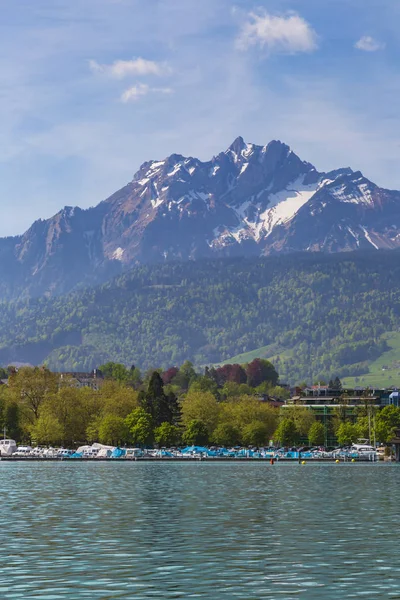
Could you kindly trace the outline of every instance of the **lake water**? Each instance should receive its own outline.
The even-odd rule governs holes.
[[[280,464],[272,466],[267,463],[79,463],[0,463],[1,522],[0,599],[38,598],[42,600],[71,599],[157,598],[259,599],[287,599],[400,598],[400,546],[398,541],[400,466],[379,464]]]

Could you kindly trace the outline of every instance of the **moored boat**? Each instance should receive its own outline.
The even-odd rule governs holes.
[[[1,439],[0,442],[0,456],[10,456],[17,452],[17,445],[15,441],[11,439]]]
[[[351,451],[357,453],[359,458],[361,458],[371,460],[378,460],[378,454],[375,448],[372,446],[368,444],[353,444],[351,447]]]

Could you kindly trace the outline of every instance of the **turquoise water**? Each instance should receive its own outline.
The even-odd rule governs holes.
[[[398,465],[344,464],[270,465],[266,463],[91,463],[0,463],[1,522],[0,599],[39,598],[43,600],[132,598],[287,599],[400,598],[400,548],[397,538],[400,503],[399,499],[400,469]]]

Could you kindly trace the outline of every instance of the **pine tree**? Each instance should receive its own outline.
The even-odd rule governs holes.
[[[338,378],[340,377],[336,377],[334,381],[334,389],[338,390],[342,390],[342,384],[340,379]]]
[[[157,371],[154,371],[150,379],[147,392],[140,395],[140,403],[142,407],[152,418],[154,426],[157,427],[164,423],[178,424],[180,419],[180,408],[176,397],[172,392],[167,395],[165,394],[163,381],[160,375]]]
[[[167,396],[167,401],[169,412],[169,417],[168,422],[174,425],[179,426],[181,421],[181,409],[180,405],[176,396],[172,391]]]

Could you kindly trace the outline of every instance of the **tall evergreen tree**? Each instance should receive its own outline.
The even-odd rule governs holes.
[[[342,389],[342,384],[340,379],[338,378],[340,377],[336,377],[334,380],[333,385],[334,383],[334,389],[341,391]]]
[[[174,393],[170,392],[167,396],[167,402],[169,410],[169,417],[168,422],[174,425],[178,426],[181,421],[181,408],[177,398]]]
[[[160,375],[157,371],[154,371],[150,379],[147,391],[146,393],[141,395],[140,400],[141,405],[152,418],[154,426],[157,427],[166,422],[173,424],[179,423],[180,417],[180,408],[176,396],[172,393],[166,395],[164,391],[164,387],[163,381]]]

